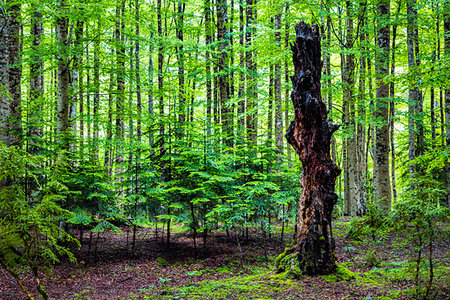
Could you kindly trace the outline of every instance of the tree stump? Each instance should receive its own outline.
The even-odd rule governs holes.
[[[326,107],[321,98],[321,71],[322,67],[319,29],[316,25],[312,27],[302,22],[296,25],[296,41],[292,47],[295,75],[291,77],[293,88],[291,96],[295,113],[295,117],[288,129],[285,137],[298,154],[302,164],[301,184],[302,188],[299,205],[297,231],[295,243],[289,247],[276,259],[278,273],[285,272],[295,278],[299,278],[303,274],[313,275],[333,273],[336,268],[335,243],[332,233],[331,225],[333,208],[337,201],[337,196],[335,192],[335,182],[340,170],[330,157],[330,142],[332,135],[339,127],[328,120]]]

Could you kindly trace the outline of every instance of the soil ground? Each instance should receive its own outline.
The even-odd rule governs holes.
[[[160,231],[156,237],[154,228],[139,228],[133,256],[131,246],[132,228],[123,227],[121,233],[107,232],[94,234],[90,243],[88,233],[84,234],[82,248],[73,250],[79,263],[64,261],[55,266],[52,273],[41,275],[51,299],[369,299],[415,299],[417,295],[414,263],[412,259],[416,254],[413,249],[404,244],[404,238],[394,233],[381,237],[368,237],[351,241],[346,238],[346,232],[350,223],[347,218],[334,221],[334,235],[336,239],[336,251],[339,265],[347,270],[347,274],[310,277],[306,276],[299,280],[294,280],[275,274],[274,258],[282,252],[292,236],[292,228],[285,233],[283,243],[280,239],[280,227],[275,227],[270,237],[262,232],[250,232],[248,241],[234,231],[229,236],[223,231],[210,233],[205,246],[199,237],[196,251],[191,233],[185,232],[181,226],[174,226],[170,246],[166,245]],[[434,245],[434,282],[430,292],[431,299],[450,299],[450,254],[449,241],[437,241]],[[26,299],[16,283],[4,270],[0,269],[0,299]],[[428,280],[429,266],[425,261],[421,265],[419,282],[423,288]],[[24,271],[19,274],[28,287],[35,287],[29,272]],[[80,231],[75,231],[74,236],[79,237]],[[37,296],[37,289],[30,288]]]

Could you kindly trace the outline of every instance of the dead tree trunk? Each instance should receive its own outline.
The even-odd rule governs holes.
[[[330,142],[332,134],[340,127],[327,120],[327,109],[321,98],[321,90],[320,81],[322,64],[319,31],[317,26],[310,26],[302,22],[296,25],[296,41],[292,48],[295,74],[292,78],[293,90],[291,97],[295,111],[295,118],[291,123],[285,137],[298,154],[302,163],[302,173],[301,180],[302,190],[300,198],[298,228],[295,245],[288,248],[276,260],[278,272],[288,272],[296,278],[304,274],[310,275],[331,273],[336,269],[335,244],[331,230],[332,210],[338,199],[335,193],[335,180],[341,171],[331,159],[330,154]]]

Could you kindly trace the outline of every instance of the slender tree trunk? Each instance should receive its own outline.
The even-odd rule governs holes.
[[[249,145],[254,151],[253,147],[255,147],[257,133],[256,132],[256,116],[255,111],[256,107],[255,103],[256,99],[254,98],[255,94],[255,81],[256,83],[255,76],[257,74],[253,74],[254,68],[252,38],[253,40],[254,24],[254,5],[253,0],[247,0],[246,5],[246,34],[245,38],[246,50],[246,68],[247,74],[246,78],[247,86],[247,97],[246,118],[247,136]]]
[[[360,3],[359,24],[359,28],[360,32],[359,37],[361,48],[361,53],[359,71],[359,84],[358,111],[358,115],[356,144],[357,178],[357,183],[356,190],[357,195],[356,200],[356,213],[360,216],[365,214],[367,210],[366,199],[366,171],[367,167],[365,158],[367,149],[365,144],[366,136],[365,121],[366,117],[366,60],[365,56],[367,51],[365,45],[366,18],[365,14],[366,10],[366,4],[362,2]]]
[[[241,50],[240,55],[240,62],[239,60],[240,72],[239,89],[238,96],[239,100],[238,107],[238,134],[241,138],[243,143],[245,128],[245,105],[246,107],[245,98],[245,74],[244,70],[245,66],[245,51]],[[239,10],[240,24],[239,41],[242,50],[245,46],[244,43],[244,0],[239,0]]]
[[[415,83],[416,63],[414,49],[415,28],[417,25],[417,13],[415,9],[416,4],[416,0],[407,0],[407,47],[409,72],[411,77],[414,78]],[[414,119],[415,119],[416,113],[415,107],[418,99],[418,91],[417,87],[411,87],[408,92],[408,121],[409,143],[409,162],[413,161],[416,157],[416,131]],[[416,165],[411,163],[409,167],[410,174],[410,178],[413,179],[415,175],[416,169]],[[415,187],[411,181],[410,188],[412,189]]]
[[[281,154],[283,153],[283,119],[282,110],[281,87],[281,67],[280,60],[277,60],[274,69],[275,74],[274,79],[274,85],[275,107],[275,132],[277,148],[280,153]],[[275,16],[275,43],[279,52],[281,52],[281,12],[278,12]],[[280,160],[282,156],[279,155]]]
[[[79,138],[79,145],[78,150],[79,148],[80,157],[83,158],[84,150],[84,138],[85,140],[84,133],[84,83],[83,79],[84,73],[84,68],[80,67],[79,70],[78,83],[79,93],[78,97],[79,107],[79,113],[78,111],[79,119],[79,132],[78,130]],[[78,21],[82,24],[77,24],[75,32],[76,38],[80,40],[84,37],[84,27],[85,25],[83,21]],[[78,54],[79,55],[78,62],[81,66],[85,65],[83,59],[85,53],[83,48],[80,48]]]
[[[140,159],[140,149],[141,145],[140,144],[142,137],[142,102],[141,87],[140,64],[140,0],[135,0],[135,19],[136,23],[135,28],[136,39],[135,44],[135,67],[136,89],[137,113],[137,136],[139,144],[138,145],[138,154],[137,158]]]
[[[125,95],[125,55],[125,39],[124,35],[125,27],[124,19],[125,7],[125,0],[123,0],[117,4],[116,11],[116,30],[117,44],[116,53],[117,75],[116,79],[117,83],[116,107],[115,132],[115,148],[116,146],[115,161],[116,165],[115,170],[115,174],[118,175],[122,173],[122,165],[124,160],[123,145],[125,135],[124,128],[124,119],[125,115],[124,111]],[[120,177],[115,178],[117,182],[121,183],[124,178]],[[120,187],[119,190],[123,190]]]
[[[185,2],[182,0],[178,0],[177,6],[176,35],[179,41],[179,45],[177,48],[178,76],[179,95],[178,97],[179,105],[179,109],[178,120],[180,129],[179,130],[180,139],[184,135],[184,129],[186,118],[186,99],[185,90],[184,57],[184,52],[183,40],[184,20]]]
[[[22,143],[22,119],[21,112],[22,108],[21,103],[21,80],[22,74],[21,51],[20,39],[21,33],[20,29],[21,27],[21,8],[20,4],[15,4],[8,8],[9,37],[8,41],[9,47],[8,59],[9,66],[8,75],[9,79],[8,86],[9,95],[11,99],[10,106],[9,131],[10,131],[10,145],[13,145],[21,147]]]
[[[337,201],[337,196],[335,192],[335,181],[340,172],[339,168],[335,165],[330,156],[330,139],[332,135],[339,127],[326,119],[327,115],[326,107],[321,98],[320,83],[322,63],[321,56],[319,30],[317,26],[311,27],[302,22],[296,26],[296,42],[292,48],[294,62],[295,74],[292,78],[293,88],[292,99],[295,110],[295,119],[291,123],[286,134],[287,141],[291,144],[298,154],[302,163],[302,171],[301,180],[302,190],[300,198],[298,229],[295,246],[289,248],[276,259],[278,272],[286,271],[296,277],[300,275],[297,270],[308,275],[321,274],[328,274],[334,271],[336,267],[335,246],[331,225],[333,207]]]
[[[80,62],[81,53],[83,52],[83,48],[82,37],[79,33],[81,28],[83,27],[83,23],[82,19],[72,23],[69,34],[69,36],[72,36],[74,24],[75,22],[75,40],[74,47],[75,55],[71,54],[72,66],[71,70],[69,94],[70,96],[69,121],[72,136],[75,137],[77,133],[77,107],[79,103],[80,93],[79,87],[80,79],[79,81],[80,70],[82,66]],[[76,152],[77,143],[71,143],[70,150],[72,153]],[[83,9],[78,9],[76,14],[83,15]],[[70,41],[71,45],[73,43]]]
[[[234,26],[234,8],[235,10],[234,0],[230,0],[230,8],[229,12],[230,18],[228,24],[228,30],[229,34],[228,35],[229,45],[228,49],[229,57],[229,73],[228,77],[229,91],[228,95],[230,100],[229,106],[229,132],[231,140],[230,143],[233,148],[235,141],[235,119],[236,105],[234,101],[235,93],[235,81],[234,77],[235,73],[234,58],[235,60],[234,53],[234,34],[233,30]]]
[[[42,14],[37,11],[33,12],[31,27],[32,45],[32,61],[30,64],[30,99],[28,107],[28,123],[29,129],[27,135],[29,139],[28,150],[31,153],[35,153],[39,151],[40,147],[40,140],[43,136],[43,104],[44,88],[43,61],[41,55],[41,41],[43,29],[43,25]]]
[[[444,23],[445,51],[445,56],[450,58],[450,1],[446,0],[444,4],[444,9],[445,13],[444,18]],[[450,89],[445,89],[445,115],[446,137],[446,146],[448,152],[450,148]],[[450,162],[447,162],[446,172],[447,194],[447,205],[450,206]]]
[[[252,139],[253,143],[257,148],[258,125],[258,107],[256,104],[258,100],[258,76],[257,59],[257,55],[258,51],[253,51],[253,55],[251,73],[253,78],[252,91],[253,106],[252,121],[252,130],[253,134]],[[256,35],[256,31],[253,29],[258,22],[257,5],[257,0],[253,0],[253,17],[254,15],[253,23],[255,24],[252,28],[252,39],[254,42]],[[255,147],[255,153],[257,153],[257,149]]]
[[[8,92],[8,41],[9,37],[8,22],[9,21],[6,14],[1,13],[0,16],[0,78],[0,142],[4,142],[6,145],[10,145],[9,134],[9,125],[8,121],[10,114],[10,108],[9,110],[10,102]]]
[[[69,125],[69,82],[70,73],[68,61],[68,24],[69,20],[66,14],[67,7],[66,0],[60,0],[59,5],[58,16],[56,22],[56,31],[58,43],[58,88],[57,111],[57,133],[60,146],[63,149],[69,149],[69,131],[68,133]]]
[[[439,93],[439,98],[440,118],[440,123],[441,143],[438,143],[444,146],[446,145],[446,141],[445,130],[444,131],[445,125],[444,115],[443,94],[443,90],[444,89],[440,88]],[[440,20],[438,16],[438,19],[436,23],[436,27],[437,45],[437,60],[439,61],[441,58],[441,53],[440,32]]]
[[[114,81],[114,75],[111,71],[110,76],[108,92],[108,122],[106,132],[106,141],[105,162],[105,166],[108,170],[109,176],[112,176],[112,171],[113,163],[112,159],[113,155],[113,146],[112,142],[113,136],[113,101]]]
[[[155,119],[154,112],[154,89],[153,82],[154,72],[153,49],[154,51],[152,44],[149,47],[149,51],[148,74],[148,118],[147,123],[148,137],[149,141],[150,153],[154,154],[153,148],[154,142],[154,125],[153,123]],[[153,37],[153,31],[151,35]]]
[[[377,42],[377,46],[379,50],[376,57],[375,72],[378,86],[376,92],[377,103],[376,103],[374,115],[380,123],[375,126],[375,137],[376,135],[374,160],[376,161],[376,167],[374,170],[374,195],[375,199],[380,200],[384,209],[389,210],[391,205],[391,189],[389,171],[389,129],[388,122],[389,86],[387,80],[385,80],[389,73],[389,59],[390,37],[390,26],[388,21],[390,13],[390,0],[379,0],[377,5],[379,17],[378,23]]]
[[[20,19],[21,9],[20,5],[7,2],[7,5],[2,8],[0,19],[0,141],[5,142],[8,146],[12,145],[21,146],[22,125],[21,121],[21,77],[22,73],[20,51]]]
[[[289,70],[288,57],[286,56],[284,68],[285,90],[285,123],[288,124],[289,122],[289,109],[288,111],[290,100],[290,90],[289,92],[290,83]],[[285,30],[284,43],[285,49],[289,49],[289,38],[290,36],[289,31],[290,27],[289,18],[289,2],[286,2],[285,11]],[[292,160],[291,147],[287,146],[288,167],[292,169]]]
[[[430,91],[430,121],[432,137],[432,146],[434,147],[436,144],[436,114],[435,109],[436,111],[436,105],[435,88],[431,86]],[[440,38],[438,34],[436,34],[434,48],[431,54],[432,54],[432,64],[434,65],[436,63],[437,51],[439,40]],[[439,32],[439,24],[440,26],[439,14],[437,14],[436,27],[436,31]],[[436,4],[435,8],[433,5],[433,14],[437,12],[439,8],[439,3],[436,3]],[[433,66],[430,72],[434,73],[435,70]]]
[[[349,182],[348,183],[348,202],[350,206],[348,210],[351,216],[356,216],[356,203],[360,201],[357,178],[358,166],[356,157],[357,153],[356,136],[356,129],[355,118],[356,116],[354,94],[355,70],[354,54],[349,52],[345,57],[344,93],[347,111],[346,112],[346,121],[348,121],[350,136],[347,140],[347,165]],[[353,48],[354,39],[353,34],[353,16],[354,18],[353,6],[351,2],[347,0],[346,4],[347,16],[346,25],[347,29],[346,36],[346,49],[349,50]]]
[[[366,184],[373,184],[373,178],[374,170],[371,178],[369,175],[369,153],[371,148],[373,153],[375,147],[373,142],[374,136],[374,132],[372,122],[373,124],[373,114],[369,119],[370,121],[367,132],[367,139],[365,157],[365,161],[366,171],[365,169],[366,179],[365,177]],[[373,94],[372,63],[372,59],[369,51],[367,58],[368,90],[368,95],[370,100],[369,103],[369,111],[373,111],[374,109],[373,99],[374,95]],[[376,167],[376,160],[372,158],[373,164],[373,171]],[[366,40],[369,40],[369,31],[366,35]]]
[[[101,25],[101,21],[100,16],[97,20],[97,27],[95,32],[94,49],[94,80],[94,92],[93,115],[93,144],[92,151],[94,164],[98,161],[99,148],[99,140],[100,136],[99,133],[100,129],[99,124],[100,115],[99,117],[100,101],[100,57],[99,59],[100,51],[100,41]]]
[[[342,156],[343,176],[344,198],[344,214],[350,216],[352,213],[352,206],[354,198],[354,195],[351,191],[351,187],[354,182],[351,173],[352,163],[349,157],[349,151],[350,147],[349,144],[350,138],[345,136],[342,141]],[[350,110],[351,90],[348,83],[349,79],[349,69],[347,65],[348,56],[343,51],[340,55],[341,63],[340,62],[341,73],[341,77],[343,85],[343,90],[342,122],[344,125],[344,130],[347,132],[351,130],[350,121]],[[342,19],[344,12],[342,7],[338,7],[339,18],[338,22],[339,26],[338,35],[342,44],[341,47],[348,47],[344,42],[344,33],[342,23]],[[347,15],[347,21],[349,18]],[[347,6],[348,2],[346,2]]]
[[[423,108],[423,96],[422,89],[421,91],[417,85],[417,101],[415,109],[417,116],[415,119],[415,124],[417,132],[416,151],[416,155],[419,156],[423,155],[425,150],[424,137],[424,130],[423,119],[424,115]],[[414,46],[415,60],[416,60],[415,64],[417,68],[419,68],[421,61],[420,62],[419,40],[417,18],[417,8],[415,4],[414,8],[416,21],[415,20],[414,37]],[[422,166],[420,166],[419,170],[423,170]],[[418,69],[416,72],[420,72]]]
[[[394,133],[395,113],[395,84],[393,80],[390,84],[390,96],[391,100],[390,105],[390,115],[389,119],[390,135],[391,157],[391,162],[392,194],[394,202],[396,202],[397,198],[396,182],[395,167],[395,156],[396,158],[395,151]],[[391,76],[394,77],[395,75],[395,58],[396,47],[397,27],[398,17],[400,13],[401,5],[401,1],[398,5],[395,22],[393,26],[392,39],[392,45],[391,68]]]
[[[273,131],[273,107],[274,97],[273,93],[274,89],[274,66],[271,64],[269,67],[269,87],[268,108],[268,118],[267,122],[268,126],[267,147],[271,147],[272,145]],[[271,24],[273,21],[273,19],[271,19]]]
[[[92,157],[91,152],[92,154],[92,140],[91,129],[92,125],[91,102],[91,73],[87,71],[86,82],[87,89],[86,96],[86,112],[85,114],[87,134],[86,141],[87,139],[88,157]],[[89,53],[90,48],[88,44],[88,46],[86,49],[86,60],[85,65],[87,65],[89,70],[91,68],[90,55],[90,51]],[[86,36],[89,40],[90,37],[89,32],[89,27],[88,26],[86,32]]]
[[[127,190],[127,195],[131,195],[134,191],[132,184],[136,182],[136,180],[134,176],[136,172],[132,171],[135,163],[133,163],[135,155],[134,151],[130,151],[134,148],[135,135],[134,131],[134,127],[135,113],[136,109],[134,106],[133,96],[134,92],[134,87],[130,84],[128,87],[128,100],[129,100],[125,115],[128,116],[128,129],[128,160],[127,173],[129,174],[127,179],[131,182]],[[132,82],[136,82],[134,77],[135,73],[134,65],[134,53],[135,45],[131,45],[128,56],[130,60],[129,63],[129,80]],[[132,251],[134,251],[135,237],[136,230],[136,226],[133,226],[133,240]],[[135,202],[134,207],[134,213],[133,217],[136,217],[136,208],[137,202]]]
[[[226,0],[217,0],[217,34],[219,58],[218,63],[219,75],[218,73],[219,96],[221,114],[222,132],[224,143],[229,147],[233,147],[233,142],[230,127],[230,121],[229,96],[229,83],[228,79],[229,71],[229,58],[227,53],[229,45],[229,32],[227,28],[228,26],[227,5]]]
[[[158,33],[159,44],[158,47],[158,83],[159,105],[159,113],[160,117],[159,121],[159,125],[160,143],[159,141],[160,155],[162,156],[164,152],[164,142],[165,138],[164,137],[165,133],[164,114],[164,101],[163,78],[163,62],[164,58],[163,49],[163,42],[162,23],[161,0],[157,0],[157,11]]]
[[[204,0],[205,26],[205,37],[206,51],[205,55],[206,87],[206,132],[208,143],[211,135],[212,101],[212,80],[211,67],[211,56],[210,49],[212,41],[211,32],[211,12],[210,7],[211,5],[210,0]]]

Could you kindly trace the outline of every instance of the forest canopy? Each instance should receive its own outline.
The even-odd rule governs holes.
[[[329,119],[341,126],[331,140],[331,158],[342,171],[336,182],[337,203],[333,213],[334,218],[363,216],[394,217],[410,222],[409,216],[432,220],[434,216],[447,216],[442,210],[450,204],[450,0],[350,0],[343,1],[239,0],[151,0],[90,1],[5,0],[0,3],[0,159],[0,219],[6,216],[0,228],[18,216],[8,201],[18,201],[29,209],[21,218],[44,217],[39,209],[44,207],[55,214],[54,220],[32,225],[36,228],[61,221],[61,230],[84,225],[92,231],[119,230],[123,223],[133,227],[133,250],[137,228],[164,225],[166,232],[166,244],[171,244],[171,225],[181,224],[197,238],[217,230],[240,230],[248,235],[248,229],[259,228],[270,235],[275,224],[282,224],[282,240],[286,226],[296,225],[302,165],[284,136],[294,114],[291,98],[293,67],[291,45],[295,39],[295,25],[301,21],[318,25],[322,50],[321,100],[325,103]],[[73,257],[55,241],[58,236],[52,227],[48,234],[50,248]]]

